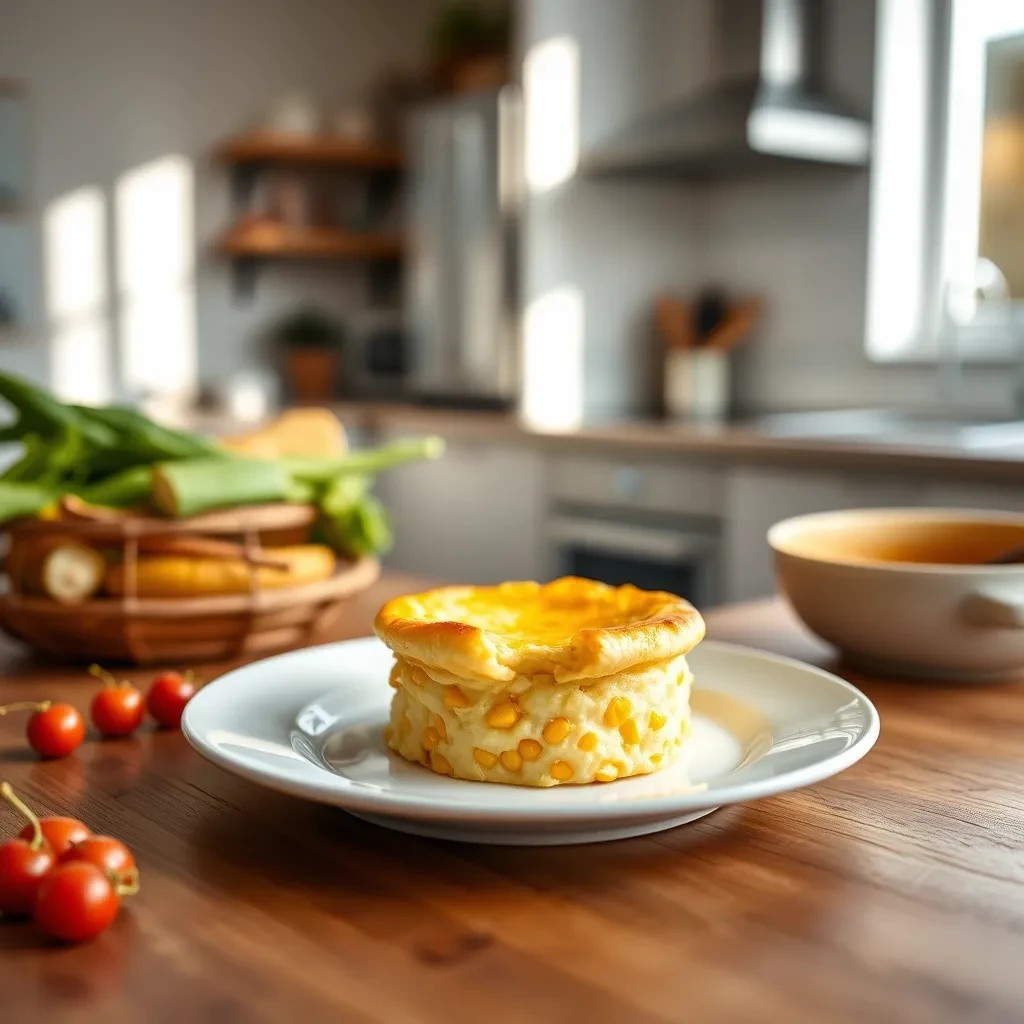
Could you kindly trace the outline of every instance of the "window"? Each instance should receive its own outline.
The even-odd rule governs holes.
[[[1024,2],[1005,0],[880,0],[878,7],[875,120],[875,157],[872,177],[868,280],[867,346],[870,357],[880,361],[937,359],[944,356],[967,361],[1003,361],[1014,352],[1014,338],[1024,323]]]
[[[184,155],[167,155],[129,171],[119,178],[115,191],[117,278],[120,308],[121,383],[130,395],[186,395],[195,388],[198,362],[194,285],[193,168]]]
[[[85,186],[56,198],[44,210],[45,291],[47,315],[51,344],[51,376],[54,389],[62,399],[98,404],[112,399],[111,343],[106,272],[107,249],[106,228],[106,205],[102,191],[96,186]]]

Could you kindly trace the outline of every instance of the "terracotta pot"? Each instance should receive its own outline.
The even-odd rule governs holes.
[[[299,347],[285,352],[283,359],[283,368],[286,386],[290,397],[295,401],[316,403],[329,401],[337,397],[338,389],[340,361],[339,354],[335,349],[315,347]]]
[[[434,70],[434,78],[437,85],[443,92],[468,93],[498,89],[509,81],[510,75],[508,55],[503,52],[486,53],[468,54],[450,58],[438,63]]]
[[[495,53],[467,57],[454,69],[453,82],[454,92],[467,93],[497,89],[506,84],[509,79],[509,63],[506,53]]]

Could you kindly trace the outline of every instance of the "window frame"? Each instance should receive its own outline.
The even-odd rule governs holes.
[[[955,112],[949,102],[954,76],[953,35],[959,0],[877,0],[873,159],[870,188],[865,344],[868,359],[878,363],[933,363],[943,361],[999,365],[1017,360],[1016,334],[1024,330],[1024,302],[980,303],[968,320],[952,321],[947,308],[953,266],[963,266],[963,232],[977,231],[978,210],[965,219],[953,185],[966,169],[950,149]],[[919,55],[916,65],[907,54]]]

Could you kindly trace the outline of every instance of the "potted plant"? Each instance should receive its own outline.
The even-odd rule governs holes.
[[[499,88],[509,79],[508,57],[510,25],[508,6],[501,2],[485,2],[481,0],[450,0],[437,15],[432,32],[432,47],[436,82],[443,91],[468,92]]]
[[[344,335],[341,325],[328,315],[312,307],[306,307],[293,312],[283,317],[272,326],[269,332],[269,340],[288,399],[302,403],[321,403],[337,398],[340,381],[342,348]]]

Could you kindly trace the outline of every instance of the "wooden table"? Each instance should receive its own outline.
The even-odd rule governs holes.
[[[266,792],[203,761],[178,734],[144,732],[133,740],[89,742],[70,760],[40,764],[23,746],[20,721],[0,720],[0,772],[42,812],[72,814],[130,843],[139,858],[144,888],[105,936],[77,949],[46,947],[25,924],[0,924],[0,1022],[48,1024],[65,1021],[140,1022],[502,1022],[851,1021],[1024,1021],[1024,684],[989,687],[933,686],[856,678],[882,713],[882,738],[865,760],[828,783],[751,805],[724,809],[691,825],[645,838],[585,847],[545,848],[478,847],[418,839],[367,825],[340,812]],[[828,664],[828,654],[776,603],[758,603],[710,613],[710,634]],[[49,667],[4,649],[0,700],[58,697],[86,706],[93,687],[83,673]],[[343,636],[364,634],[378,602],[411,584],[392,575],[354,602]]]

